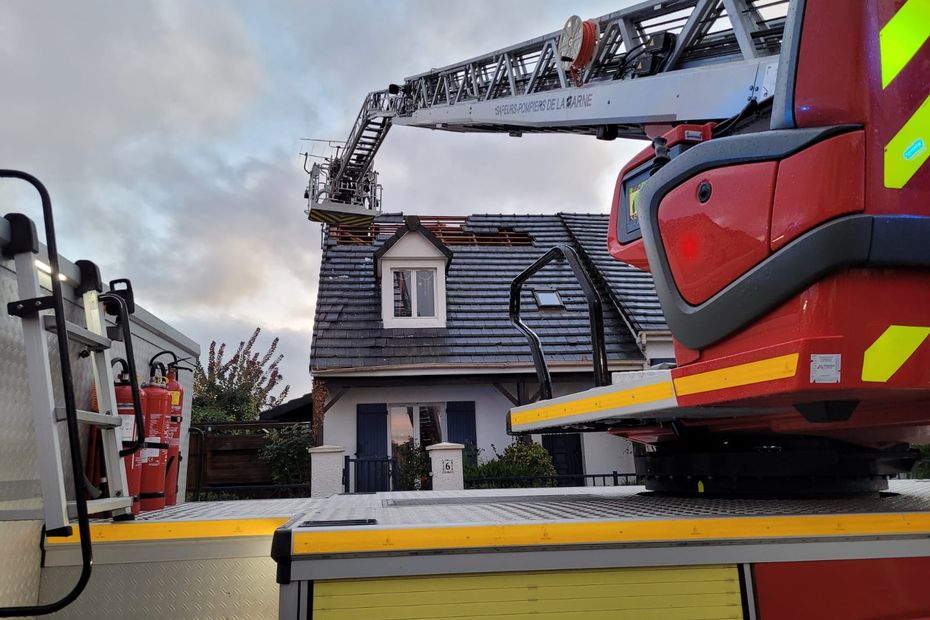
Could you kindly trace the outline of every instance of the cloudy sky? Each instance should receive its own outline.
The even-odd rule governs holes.
[[[320,253],[320,227],[306,220],[300,152],[308,148],[305,137],[344,139],[366,93],[411,75],[559,29],[571,12],[594,18],[632,3],[628,0],[580,0],[569,4],[552,0],[358,1],[273,0],[260,2],[62,0],[58,2],[9,1],[0,17],[0,166],[31,171],[49,186],[55,205],[61,253],[71,259],[87,258],[99,263],[105,278],[130,277],[141,304],[207,348],[211,339],[236,344],[258,326],[263,328],[262,346],[279,336],[285,376],[294,397],[310,390],[308,363]],[[462,135],[400,127],[393,129],[376,162],[384,188],[385,212],[464,214],[475,212],[542,213],[607,210],[616,171],[642,144],[571,136],[508,136]],[[8,181],[0,186],[0,213],[23,211],[40,221],[38,201],[20,186]]]

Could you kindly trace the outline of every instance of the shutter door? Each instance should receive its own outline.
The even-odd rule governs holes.
[[[474,401],[451,401],[446,404],[446,414],[448,427],[447,434],[447,441],[454,443],[459,443],[465,446],[464,455],[464,461],[473,465],[477,465],[478,448],[476,434],[475,405]]]
[[[327,581],[315,581],[313,588],[313,620],[415,620],[453,618],[505,618],[509,620],[567,620],[577,618],[596,620],[687,620],[738,619],[743,617],[740,584],[736,565],[722,566],[640,568],[506,573]]]

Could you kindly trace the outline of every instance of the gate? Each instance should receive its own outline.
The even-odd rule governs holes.
[[[345,493],[371,493],[381,491],[388,491],[399,488],[397,463],[396,459],[387,457],[353,457],[346,455],[343,473],[343,485]]]

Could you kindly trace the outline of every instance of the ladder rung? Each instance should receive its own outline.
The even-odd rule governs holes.
[[[87,506],[88,514],[97,514],[113,510],[117,510],[131,507],[132,503],[132,497],[110,497],[87,501]],[[76,514],[76,507],[74,501],[68,501],[68,510],[73,519]]]
[[[105,428],[116,428],[121,426],[122,420],[119,415],[113,415],[81,410],[76,410],[78,422],[94,425]],[[55,420],[62,421],[66,420],[66,413],[64,407],[55,407]]]
[[[96,351],[102,351],[110,348],[111,344],[111,339],[98,335],[85,328],[73,323],[66,321],[66,329],[71,339]],[[45,329],[53,333],[57,331],[57,328],[54,316],[47,315],[43,317]]]

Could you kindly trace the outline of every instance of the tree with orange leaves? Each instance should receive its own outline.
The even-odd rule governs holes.
[[[252,350],[262,329],[257,327],[248,340],[240,342],[233,356],[225,360],[226,344],[217,345],[216,340],[210,343],[206,367],[198,359],[194,373],[192,415],[192,422],[227,422],[256,420],[260,411],[279,405],[286,399],[290,386],[285,384],[278,394],[273,394],[285,378],[278,369],[284,355],[274,355],[280,339],[275,338],[265,353]]]

